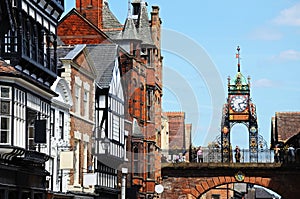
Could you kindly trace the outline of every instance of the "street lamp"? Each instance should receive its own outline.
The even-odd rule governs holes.
[[[105,151],[106,154],[108,149],[109,148],[110,142],[110,141],[106,136],[102,139],[101,143],[102,147]]]

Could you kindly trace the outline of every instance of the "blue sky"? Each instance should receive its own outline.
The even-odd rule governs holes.
[[[186,111],[186,123],[193,123],[193,145],[206,145],[214,139],[220,132],[221,109],[227,94],[226,85],[228,76],[234,77],[237,71],[237,62],[235,58],[236,48],[239,44],[241,51],[241,71],[245,77],[251,76],[251,97],[257,108],[259,132],[270,144],[270,130],[271,118],[277,111],[300,111],[300,83],[299,79],[300,55],[300,1],[290,0],[238,1],[234,0],[222,1],[207,1],[197,0],[183,1],[147,0],[149,13],[152,5],[159,5],[163,30],[162,45],[164,60],[164,86],[163,111]],[[233,126],[231,137],[232,144],[248,148],[248,137],[246,128],[242,125]],[[125,22],[128,9],[128,0],[108,0],[111,9],[121,23]],[[66,4],[66,12],[74,6],[74,0],[68,0]],[[206,71],[208,67],[213,70]]]

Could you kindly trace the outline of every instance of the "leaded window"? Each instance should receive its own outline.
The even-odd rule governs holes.
[[[0,105],[1,109],[0,120],[0,143],[3,144],[9,144],[10,142],[11,130],[10,125],[11,127],[11,89],[10,87],[2,86],[0,88]]]

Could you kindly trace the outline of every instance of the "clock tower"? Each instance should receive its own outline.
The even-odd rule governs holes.
[[[230,162],[232,155],[232,149],[230,141],[230,133],[231,129],[235,124],[239,123],[243,124],[248,127],[249,137],[249,144],[250,162],[257,162],[258,154],[258,129],[256,112],[256,108],[252,101],[250,97],[250,79],[248,76],[247,80],[242,74],[240,68],[240,49],[241,48],[237,47],[237,52],[236,57],[238,60],[238,70],[236,75],[234,79],[228,78],[228,97],[223,107],[222,115],[221,130],[221,144],[222,158],[222,162]]]

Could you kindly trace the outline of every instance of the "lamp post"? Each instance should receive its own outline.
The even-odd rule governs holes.
[[[101,143],[102,147],[105,151],[105,154],[107,154],[110,144],[110,140],[105,136],[102,140]]]

